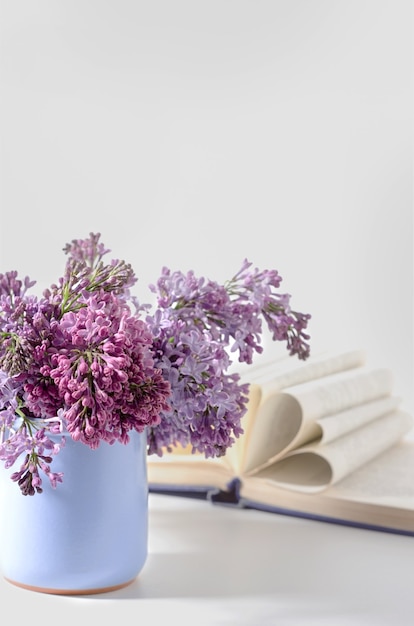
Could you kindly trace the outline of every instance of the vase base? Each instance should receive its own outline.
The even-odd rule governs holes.
[[[135,581],[135,578],[132,579],[124,583],[105,587],[82,589],[58,589],[42,587],[21,583],[5,577],[5,580],[10,583],[21,588],[32,591],[41,593],[59,595],[91,595],[112,592],[127,587]]]

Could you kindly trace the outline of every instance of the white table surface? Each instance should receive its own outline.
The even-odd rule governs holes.
[[[52,624],[79,626],[83,624],[124,626],[128,624],[212,625],[262,626],[266,625],[373,625],[412,626],[414,622],[414,538],[356,529],[250,510],[240,510],[197,500],[150,494],[150,527],[148,560],[138,578],[129,586],[116,592],[91,596],[55,596],[23,590],[0,579],[0,595],[3,623],[39,625]]]

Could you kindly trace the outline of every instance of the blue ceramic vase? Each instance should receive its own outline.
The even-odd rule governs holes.
[[[146,435],[132,431],[128,445],[102,443],[95,451],[66,435],[66,445],[53,459],[52,470],[64,472],[63,482],[53,489],[47,478],[43,478],[44,493],[23,497],[17,484],[10,480],[9,475],[20,467],[18,459],[10,471],[0,467],[0,564],[4,578],[15,585],[42,592],[60,594],[89,594],[110,591],[123,587],[134,581],[146,561],[148,540],[148,494],[146,444]]]

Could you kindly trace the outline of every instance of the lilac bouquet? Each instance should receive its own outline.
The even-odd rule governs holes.
[[[0,275],[0,459],[8,469],[22,456],[24,462],[11,476],[25,496],[42,492],[42,475],[46,476],[54,488],[64,477],[51,469],[52,459],[65,444],[65,435],[93,449],[103,441],[129,443],[129,431],[147,432],[148,454],[164,454],[178,444],[191,447],[207,457],[223,455],[242,432],[241,420],[247,409],[248,385],[240,383],[240,375],[228,372],[234,352],[240,362],[252,363],[254,353],[261,353],[262,320],[266,322],[274,340],[285,342],[290,355],[305,359],[309,356],[307,326],[310,315],[290,310],[290,295],[277,292],[282,280],[277,271],[252,269],[251,263],[245,260],[239,272],[224,285],[205,279],[163,268],[160,278],[150,289],[156,296],[156,307],[140,303],[130,292],[137,279],[130,265],[120,260],[103,261],[108,251],[100,241],[100,234],[91,233],[87,240],[74,240],[63,249],[68,256],[63,276],[39,298],[27,293],[35,283],[27,278],[20,280],[14,270]]]

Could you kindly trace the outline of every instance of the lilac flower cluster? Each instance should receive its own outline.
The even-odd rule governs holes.
[[[261,353],[262,319],[266,322],[274,341],[285,341],[290,354],[305,360],[309,355],[308,336],[305,331],[310,316],[290,309],[290,295],[277,292],[282,279],[277,271],[252,269],[252,264],[245,260],[239,272],[223,286],[204,278],[196,278],[192,271],[185,274],[164,268],[157,284],[149,287],[157,296],[157,309],[154,315],[146,317],[154,336],[154,360],[171,386],[172,394],[169,400],[169,411],[162,411],[160,424],[149,429],[149,452],[161,455],[177,442],[184,446],[190,444],[192,449],[208,456],[221,456],[242,432],[241,419],[246,411],[248,386],[240,384],[240,375],[227,373],[231,353],[237,353],[239,362],[252,363],[254,353]]]
[[[27,289],[34,284],[28,279],[19,280],[15,271],[0,275],[0,458],[9,469],[20,456],[24,459],[19,471],[13,473],[11,478],[18,483],[23,494],[30,495],[42,492],[41,472],[48,477],[53,487],[63,478],[49,469],[52,458],[64,444],[64,437],[57,441],[57,424],[75,440],[95,449],[102,441],[128,443],[131,428],[141,432],[160,421],[160,412],[166,409],[170,388],[161,371],[155,367],[152,351],[153,336],[147,323],[131,312],[128,302],[129,288],[136,281],[132,269],[122,261],[113,261],[107,265],[101,260],[105,250],[99,243],[99,235],[92,234],[88,240],[74,241],[64,249],[70,255],[62,278],[39,298],[27,295]]]
[[[100,241],[100,235],[91,233],[87,240],[74,240],[63,249],[68,256],[63,276],[38,298],[27,293],[34,283],[27,278],[20,280],[15,271],[0,275],[0,458],[8,469],[19,459],[23,459],[19,469],[11,475],[25,496],[43,492],[41,474],[47,476],[53,488],[63,479],[62,474],[51,472],[50,464],[65,442],[64,434],[94,449],[103,441],[127,443],[131,429],[148,433],[148,453],[161,455],[177,444],[186,445],[208,457],[222,455],[242,432],[241,420],[247,409],[248,385],[241,384],[239,375],[227,373],[235,353],[240,362],[251,363],[255,352],[261,352],[262,320],[266,323],[275,341],[284,341],[290,354],[305,360],[309,354],[307,323],[311,316],[290,310],[290,295],[277,292],[282,279],[275,270],[258,271],[246,259],[237,274],[224,285],[164,268],[158,282],[149,288],[158,298],[154,313],[148,305],[140,305],[130,292],[137,279],[130,265],[117,259],[105,264],[103,258],[109,252]]]

